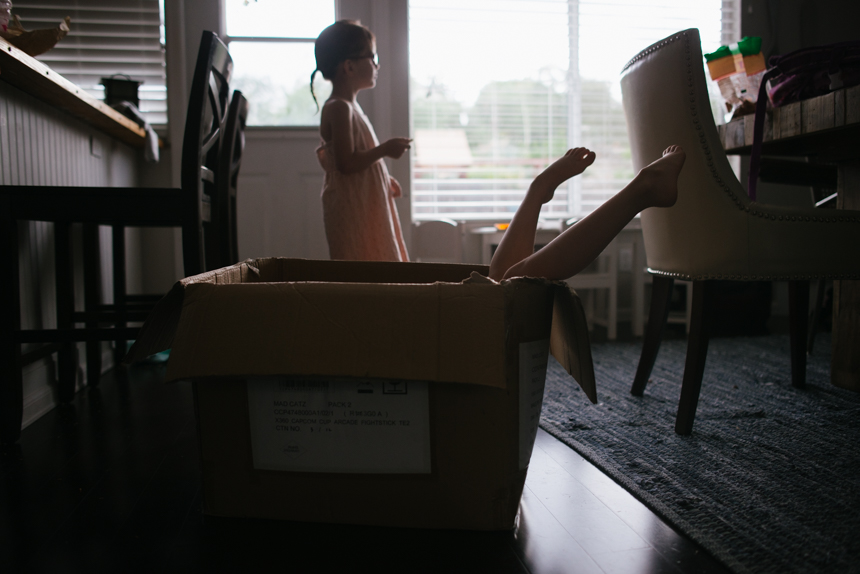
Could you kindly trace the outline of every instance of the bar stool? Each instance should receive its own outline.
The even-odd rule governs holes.
[[[134,338],[139,328],[126,326],[131,319],[143,320],[142,311],[131,305],[125,291],[124,227],[181,227],[184,270],[186,275],[198,274],[206,269],[206,255],[217,235],[210,223],[228,103],[232,61],[225,45],[213,32],[205,31],[202,36],[191,87],[183,144],[180,188],[121,188],[99,187],[0,186],[0,260],[3,276],[0,289],[0,315],[4,327],[0,332],[0,442],[16,442],[20,436],[23,408],[21,343],[48,343],[47,347],[34,351],[39,354],[58,353],[59,400],[66,403],[74,397],[77,369],[76,342],[113,341],[123,349],[126,340]],[[17,222],[26,220],[54,222],[57,312],[57,327],[53,329],[21,330]],[[88,308],[83,314],[75,313],[71,231],[73,222],[89,226],[85,234],[85,256],[90,259],[84,264],[86,300],[92,301],[97,257],[96,225],[113,225],[115,302],[112,306]],[[100,355],[96,366],[96,353],[88,351],[88,371],[90,359],[96,373],[100,373]]]

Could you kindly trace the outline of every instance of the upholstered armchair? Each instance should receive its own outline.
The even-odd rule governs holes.
[[[720,141],[709,102],[699,32],[691,28],[664,39],[639,53],[623,68],[621,85],[634,166],[637,170],[660,157],[663,150],[671,144],[681,145],[688,155],[680,177],[677,203],[671,208],[650,208],[641,213],[647,265],[654,278],[652,302],[643,350],[632,391],[634,395],[642,395],[658,351],[674,279],[693,280],[693,305],[685,370],[675,431],[683,435],[691,433],[703,374],[708,341],[708,302],[711,295],[709,283],[715,280],[752,281],[788,281],[790,290],[791,358],[792,385],[802,387],[805,382],[805,340],[810,278],[860,279],[860,211],[775,206],[751,202],[732,170]]]

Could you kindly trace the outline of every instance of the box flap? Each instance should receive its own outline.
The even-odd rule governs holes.
[[[458,283],[470,277],[471,273],[476,272],[485,276],[490,273],[487,265],[405,262],[312,260],[287,258],[263,258],[246,261],[238,265],[252,266],[259,271],[259,281],[272,282],[305,281],[365,283],[428,283],[441,282]]]
[[[124,362],[131,363],[145,359],[149,356],[171,348],[175,331],[178,326],[186,289],[189,285],[203,283],[219,284],[297,281],[380,283],[433,283],[439,281],[456,283],[468,278],[473,271],[488,276],[488,267],[484,265],[383,262],[359,262],[312,260],[285,258],[260,258],[246,260],[237,264],[183,279],[175,284],[172,289],[155,307],[148,317]]]
[[[156,305],[150,313],[137,338],[123,361],[127,364],[143,360],[150,356],[171,348],[175,332],[179,324],[187,286],[196,283],[208,283],[217,284],[260,281],[260,271],[255,264],[257,260],[249,260],[238,264],[186,278],[174,284],[172,288]]]
[[[203,379],[210,377],[240,377],[287,374],[404,379],[470,383],[505,387],[504,334],[504,297],[498,286],[467,284],[383,284],[284,282],[217,285],[198,283],[186,287],[181,317],[173,342],[174,351],[168,364],[166,380]]]
[[[318,261],[277,258],[249,260],[236,265],[183,279],[160,301],[147,320],[125,360],[134,362],[169,348],[182,346],[182,353],[174,353],[168,364],[168,379],[279,374],[335,375],[461,382],[504,387],[505,288],[487,278],[487,266],[408,263]],[[577,381],[592,402],[597,402],[595,380],[586,320],[579,298],[564,283],[555,282],[550,352]],[[332,365],[331,372],[320,373],[319,364]],[[328,341],[323,347],[311,343],[316,340]]]
[[[579,384],[593,404],[597,403],[596,385],[587,324],[585,314],[579,298],[565,283],[559,282],[555,293],[553,311],[552,329],[550,343],[551,352],[556,359]]]

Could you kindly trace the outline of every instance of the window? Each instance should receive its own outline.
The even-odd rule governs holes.
[[[699,27],[705,53],[737,37],[722,38],[724,20],[732,35],[738,34],[738,0],[529,0],[410,0],[410,93],[415,151],[413,155],[412,210],[414,220],[443,217],[460,220],[508,221],[521,202],[529,183],[544,167],[570,147],[585,146],[598,152],[598,161],[583,174],[558,189],[553,200],[543,208],[543,216],[555,219],[586,215],[634,177],[620,92],[619,73],[625,63],[643,48],[684,28]]]
[[[310,92],[310,74],[316,68],[313,50],[315,39],[323,29],[335,21],[334,0],[225,0],[226,29],[230,52],[234,62],[234,73],[231,86],[241,91],[253,104],[249,110],[248,125],[289,126],[319,126],[319,115]],[[317,99],[321,104],[328,96],[332,87],[317,73],[314,86]]]
[[[111,2],[107,0],[66,0],[62,3],[47,3],[28,0],[14,0],[12,12],[20,18],[22,26],[29,30],[55,27],[67,16],[71,17],[70,32],[52,50],[36,58],[98,99],[104,99],[104,90],[100,78],[122,73],[141,83],[138,90],[141,111],[148,122],[154,126],[167,125],[167,102],[162,5],[160,0],[125,0],[121,2]]]

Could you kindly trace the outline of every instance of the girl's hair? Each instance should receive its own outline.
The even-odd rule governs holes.
[[[358,21],[348,20],[339,20],[322,31],[315,42],[314,52],[317,66],[311,76],[311,93],[319,111],[319,106],[314,92],[313,85],[314,78],[317,72],[321,72],[324,79],[333,80],[339,64],[346,60],[360,56],[375,45],[375,37],[372,32]]]

